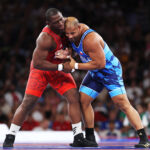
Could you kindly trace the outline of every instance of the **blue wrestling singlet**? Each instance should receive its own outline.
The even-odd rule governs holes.
[[[93,70],[89,70],[85,77],[84,78],[80,87],[80,91],[90,96],[94,99],[95,99],[102,90],[104,87],[108,90],[111,97],[118,96],[116,95],[124,94],[126,93],[122,77],[122,68],[120,63],[118,59],[114,56],[112,52],[106,43],[104,42],[104,50],[106,62],[105,68],[101,69]],[[91,58],[87,55],[84,53],[83,46],[83,41],[86,35],[92,32],[96,32],[94,30],[90,29],[88,29],[82,36],[79,44],[77,48],[73,41],[71,44],[73,49],[79,54],[80,58],[83,63],[87,63],[87,62],[91,61]]]

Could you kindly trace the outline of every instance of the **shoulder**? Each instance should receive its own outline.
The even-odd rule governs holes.
[[[89,26],[85,25],[87,24],[80,23],[80,26],[85,30],[89,29]]]
[[[52,38],[49,34],[45,32],[41,32],[38,37],[37,40],[37,42],[41,42],[50,41],[52,40]]]
[[[52,36],[51,37],[48,33],[44,32],[41,32],[36,41],[37,44],[42,45],[49,46],[53,43],[54,43]]]
[[[102,37],[96,32],[92,32],[88,34],[83,41],[84,48],[87,49],[93,49],[95,45],[96,47],[97,43],[99,45],[103,48],[104,48],[104,42]]]
[[[96,32],[92,32],[88,34],[87,34],[84,40],[85,43],[90,43],[95,42],[93,43],[98,42],[99,42],[103,41],[102,37]]]

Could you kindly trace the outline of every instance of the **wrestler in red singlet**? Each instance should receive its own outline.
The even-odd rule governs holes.
[[[74,138],[71,146],[76,147],[93,147],[97,146],[97,143],[92,142],[85,139],[82,132],[81,113],[80,101],[79,93],[76,87],[76,85],[70,73],[64,73],[67,72],[71,72],[73,68],[65,66],[70,62],[65,61],[63,62],[55,58],[55,52],[60,49],[65,48],[65,40],[62,36],[64,31],[64,25],[65,19],[62,14],[58,9],[54,8],[50,8],[45,12],[46,22],[47,26],[41,32],[36,40],[36,46],[33,52],[33,54],[28,81],[24,97],[22,102],[17,109],[13,117],[10,127],[3,144],[3,148],[13,148],[15,139],[17,133],[21,127],[28,114],[31,113],[38,100],[38,97],[40,97],[46,87],[48,83],[58,92],[66,98],[68,106],[68,113],[70,117],[72,126],[73,134]]]
[[[33,67],[33,63],[31,61],[31,65],[29,77],[25,93],[28,94],[30,94],[39,97],[41,96],[48,83],[58,92],[61,94],[65,93],[67,91],[72,88],[76,88],[76,85],[74,80],[70,73],[65,73],[61,71],[45,71],[36,69]],[[61,37],[53,32],[48,26],[47,26],[43,28],[42,32],[45,32],[49,34],[54,40],[57,45],[57,47],[53,50],[48,52],[47,60],[51,62],[51,63],[58,64],[62,63],[62,60],[57,59],[54,57],[56,51],[61,49],[66,45],[66,41],[65,37]]]

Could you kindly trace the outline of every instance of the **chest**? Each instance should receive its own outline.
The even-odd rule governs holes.
[[[66,47],[67,43],[66,38],[64,37],[55,37],[57,38],[53,38],[53,42],[51,43],[53,43],[51,49],[50,47],[49,51],[56,51],[62,49],[64,49]]]

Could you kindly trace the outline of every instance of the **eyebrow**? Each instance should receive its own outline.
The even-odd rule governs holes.
[[[60,19],[61,21],[63,17],[61,17],[61,18],[54,22],[52,23],[56,23],[60,21]]]

